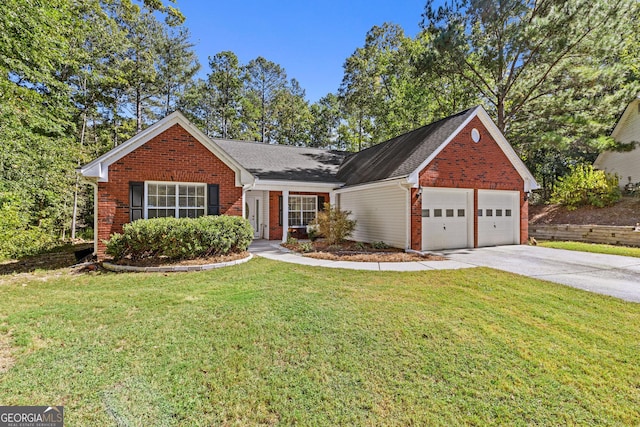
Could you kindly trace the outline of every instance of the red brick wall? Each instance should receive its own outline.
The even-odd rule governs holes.
[[[283,235],[283,227],[279,223],[279,197],[282,196],[282,192],[278,191],[269,191],[269,240],[281,240]],[[314,195],[324,197],[325,202],[329,204],[329,193],[292,192],[291,192],[290,195]]]
[[[235,172],[214,155],[182,127],[176,124],[118,161],[109,166],[109,182],[98,183],[98,258],[104,258],[105,245],[102,240],[108,239],[111,234],[122,231],[122,225],[129,222],[129,182],[156,181],[210,183],[219,184],[220,192],[220,206],[221,214],[242,216],[242,188],[235,185]]]
[[[276,191],[269,191],[269,240],[282,240],[282,226],[279,225],[279,197],[282,196],[282,192]]]
[[[438,187],[475,189],[474,194],[474,246],[477,246],[477,189],[514,190],[520,191],[521,231],[521,243],[526,242],[528,237],[528,203],[524,201],[524,181],[478,117],[474,117],[468,125],[439,153],[437,157],[420,172],[419,181],[421,187]],[[411,249],[420,250],[422,245],[421,212],[422,202],[421,198],[417,198],[417,189],[412,189],[411,224]],[[479,130],[481,137],[478,143],[474,143],[471,138],[471,132],[474,127]]]

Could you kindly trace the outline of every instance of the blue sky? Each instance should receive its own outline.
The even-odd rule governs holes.
[[[366,33],[372,26],[391,21],[402,26],[407,35],[414,36],[418,31],[426,0],[351,0],[297,1],[287,0],[273,1],[245,0],[227,1],[197,0],[177,0],[177,6],[186,17],[185,25],[190,29],[196,52],[203,67],[202,76],[209,71],[207,58],[225,50],[232,50],[243,64],[259,56],[279,64],[285,69],[289,78],[296,78],[306,91],[307,99],[314,102],[326,94],[337,90],[342,79],[344,61],[357,48],[363,46]]]

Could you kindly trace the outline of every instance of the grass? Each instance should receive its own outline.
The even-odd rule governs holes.
[[[598,244],[578,242],[564,241],[538,241],[538,246],[576,251],[597,253],[627,256],[640,258],[640,248],[632,247],[608,245],[604,244]]]
[[[352,271],[316,268],[256,259],[243,265],[207,272],[180,274],[23,275],[0,278],[0,353],[13,365],[0,376],[0,401],[4,405],[64,405],[67,425],[201,426],[218,425],[489,425],[638,425],[640,417],[640,305],[489,269],[410,273]]]

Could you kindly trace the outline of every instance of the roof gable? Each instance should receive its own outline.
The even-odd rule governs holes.
[[[480,105],[440,120],[352,155],[342,164],[337,177],[345,182],[347,186],[356,185],[396,178],[406,177],[408,182],[415,186],[418,186],[418,175],[453,139],[475,116],[479,118],[525,182],[525,192],[539,187],[533,176],[518,156],[486,112]]]
[[[176,111],[140,132],[125,142],[109,151],[91,162],[79,168],[80,174],[88,178],[94,178],[101,182],[107,182],[109,166],[142,146],[149,141],[172,127],[176,124],[180,126],[236,173],[236,184],[239,185],[250,183],[253,179],[250,173],[245,169],[234,159],[223,150],[211,141],[208,137],[189,122],[181,113]]]
[[[354,185],[406,176],[414,172],[419,165],[442,145],[443,141],[460,127],[473,113],[473,109],[469,109],[459,113],[404,134],[361,151],[350,156],[342,165],[338,173],[338,178],[346,182],[346,185]]]

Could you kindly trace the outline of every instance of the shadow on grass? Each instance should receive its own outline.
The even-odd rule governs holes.
[[[91,257],[93,250],[93,243],[80,243],[82,244],[67,245],[48,251],[44,253],[15,260],[9,260],[0,263],[0,275],[7,275],[11,274],[32,272],[38,270],[53,270],[72,266]]]

